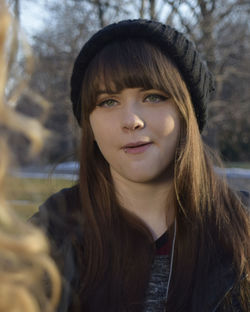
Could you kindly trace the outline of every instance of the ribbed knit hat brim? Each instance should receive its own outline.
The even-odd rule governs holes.
[[[71,99],[73,107],[73,111],[78,122],[81,126],[81,91],[84,74],[88,65],[93,57],[106,45],[114,41],[129,38],[140,38],[144,39],[158,47],[162,52],[174,62],[181,74],[185,82],[190,93],[196,116],[200,131],[202,131],[206,121],[206,109],[210,94],[214,89],[214,84],[212,76],[192,42],[187,39],[184,35],[173,28],[155,21],[145,20],[126,20],[106,26],[91,37],[83,47],[80,52],[75,62],[71,79]]]

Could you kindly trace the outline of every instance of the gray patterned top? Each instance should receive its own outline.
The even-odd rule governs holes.
[[[156,255],[153,263],[151,275],[147,292],[144,312],[163,312],[166,298],[166,294],[169,275],[170,263],[170,255]]]

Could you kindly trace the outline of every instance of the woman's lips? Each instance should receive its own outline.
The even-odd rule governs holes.
[[[124,152],[130,154],[139,154],[145,152],[152,144],[152,142],[150,142],[148,143],[136,146],[127,146],[123,148]]]

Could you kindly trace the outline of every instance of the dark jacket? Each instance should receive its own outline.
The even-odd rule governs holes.
[[[63,292],[58,310],[58,312],[68,312],[68,308],[72,299],[72,281],[77,277],[77,271],[74,262],[74,253],[70,237],[70,233],[74,226],[71,220],[71,215],[72,207],[79,205],[79,194],[78,185],[71,188],[64,189],[53,195],[40,207],[38,212],[31,218],[31,222],[43,228],[51,243],[52,249],[52,256],[60,269],[63,279]],[[201,286],[205,288],[205,297],[202,301],[198,299],[200,290],[199,286],[194,289],[189,311],[192,312],[249,312],[250,310],[244,310],[241,306],[239,292],[239,283],[236,282],[236,277],[231,264],[226,257],[214,264],[211,269],[211,273],[208,280]],[[229,300],[231,302],[228,306],[224,304]]]

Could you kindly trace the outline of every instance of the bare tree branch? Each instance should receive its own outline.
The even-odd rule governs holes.
[[[186,6],[188,6],[192,13],[195,17],[198,21],[200,17],[200,13],[197,12],[197,7],[198,7],[197,5],[193,5],[191,1],[184,1],[183,4],[184,2]]]
[[[155,0],[149,0],[150,8],[150,19],[154,20],[156,18],[155,9]]]
[[[207,8],[207,4],[205,0],[198,0],[199,8],[200,6],[201,13],[203,17],[207,16],[208,12]]]
[[[104,16],[104,12],[103,5],[100,0],[95,0],[92,2],[96,5],[98,12],[99,24],[102,29],[105,25]]]
[[[219,14],[217,18],[218,22],[220,20],[222,20],[226,17],[232,13],[233,9],[238,7],[246,5],[250,6],[249,0],[238,0],[233,3],[228,7],[227,7],[225,11]]]
[[[216,0],[211,0],[212,4],[210,12],[211,12],[215,11],[216,7]]]
[[[140,17],[140,18],[144,18],[144,14],[145,4],[145,0],[141,0],[140,11],[139,9]]]

